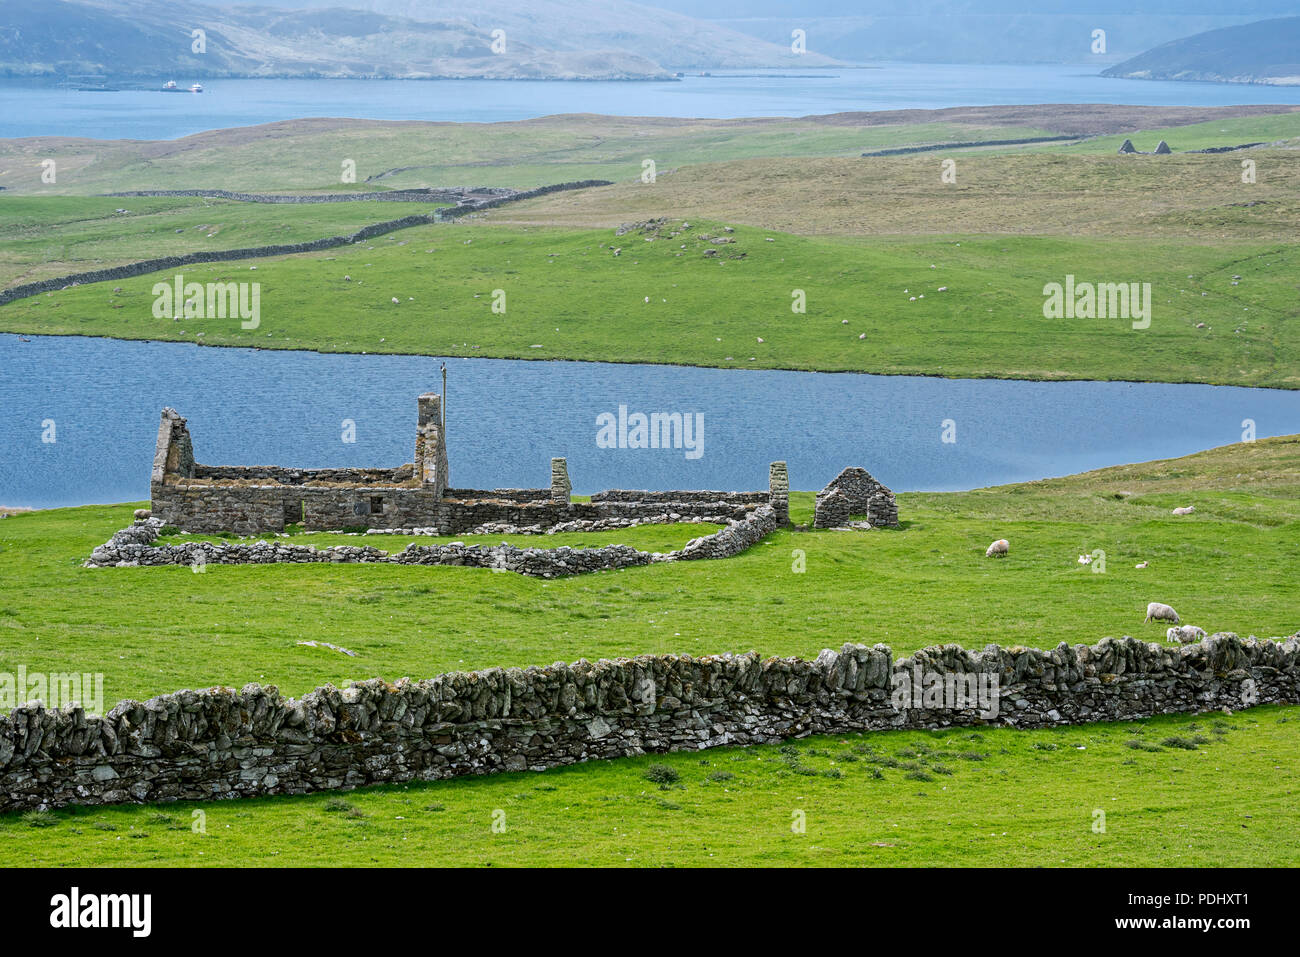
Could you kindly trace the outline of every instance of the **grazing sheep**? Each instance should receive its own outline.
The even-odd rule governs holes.
[[[1206,631],[1196,626],[1173,626],[1167,629],[1166,642],[1178,642],[1182,644],[1189,644],[1197,642],[1206,637]]]
[[[1168,620],[1178,624],[1180,620],[1179,616],[1171,606],[1157,602],[1152,602],[1148,604],[1146,617],[1144,623],[1153,620]]]
[[[1195,512],[1195,506],[1187,506],[1173,509],[1171,514],[1178,516],[1191,514]]]
[[[145,520],[151,517],[151,509],[136,509],[133,514],[136,520]]]
[[[1004,555],[1008,553],[1009,549],[1009,542],[1004,539],[1000,539],[993,542],[986,551],[986,557],[990,557],[996,555]]]

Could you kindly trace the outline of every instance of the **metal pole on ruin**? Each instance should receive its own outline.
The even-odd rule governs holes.
[[[446,390],[447,372],[445,362],[441,364],[442,386],[441,413],[441,430],[443,442],[446,443]]]

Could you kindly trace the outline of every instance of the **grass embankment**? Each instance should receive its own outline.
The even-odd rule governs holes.
[[[674,363],[712,366],[1035,379],[1122,379],[1297,388],[1300,384],[1300,336],[1295,277],[1300,266],[1300,247],[1283,243],[976,236],[888,240],[804,237],[693,219],[688,231],[676,220],[658,234],[473,225],[417,227],[326,253],[186,267],[187,282],[255,280],[261,284],[261,324],[246,331],[237,320],[153,318],[153,285],[173,272],[81,286],[11,303],[0,309],[0,328],[13,332],[87,335],[330,351]],[[1082,282],[1150,282],[1152,303],[1151,328],[1135,331],[1129,319],[1048,319],[1043,316],[1044,284],[1064,281],[1068,273]],[[791,313],[794,290],[806,293],[806,314]],[[495,290],[504,291],[505,313],[494,312]]]
[[[778,532],[737,559],[648,567],[546,582],[476,569],[329,565],[86,570],[78,566],[90,549],[130,519],[130,505],[19,514],[0,523],[0,670],[104,672],[106,701],[210,684],[274,683],[292,695],[329,682],[656,652],[810,654],[845,641],[888,642],[899,656],[931,643],[1053,645],[1124,634],[1160,641],[1164,627],[1141,622],[1146,601],[1163,600],[1206,629],[1281,636],[1299,628],[1300,436],[1046,481],[970,492],[901,495],[902,530],[867,532]],[[1300,840],[1293,829],[1298,709],[1269,707],[1238,713],[1036,731],[898,732],[814,738],[783,746],[628,759],[550,771],[254,801],[88,809],[0,818],[0,863],[108,865],[501,864],[1276,865],[1300,862]],[[641,545],[687,537],[699,527],[649,527],[579,537]],[[662,787],[644,777],[652,763],[671,767],[678,779]],[[1013,543],[1006,559],[985,559],[983,549],[997,535]],[[358,658],[295,644],[310,638],[356,650]],[[1105,550],[1105,573],[1077,564],[1078,554]],[[792,517],[807,522],[813,497],[797,492]],[[207,833],[192,833],[194,811],[203,811]],[[797,810],[806,814],[806,833],[790,830]],[[1195,503],[1193,516],[1173,517],[1171,507]],[[506,832],[491,830],[496,810],[505,811]],[[794,572],[794,549],[805,552],[806,572]],[[1105,833],[1093,831],[1097,810],[1105,811]]]
[[[365,225],[415,214],[431,215],[442,203],[336,203],[301,205],[245,203],[203,198],[144,198],[140,197],[6,196],[0,199],[0,233],[5,237],[0,246],[0,288],[60,276],[166,256],[276,244],[289,244],[353,233]]]

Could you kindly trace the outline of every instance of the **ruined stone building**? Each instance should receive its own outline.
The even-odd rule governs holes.
[[[741,520],[761,505],[772,504],[780,524],[788,523],[788,479],[784,461],[771,464],[768,490],[747,492],[610,490],[592,495],[590,502],[573,502],[565,458],[552,459],[550,488],[473,490],[450,487],[441,396],[430,392],[419,396],[414,462],[394,468],[341,468],[301,469],[270,466],[210,466],[196,462],[186,420],[170,407],[162,411],[151,480],[152,515],[169,525],[195,533],[227,532],[250,535],[278,532],[293,524],[308,530],[373,529],[436,529],[441,535],[465,534],[489,524],[548,528],[564,522],[651,518],[667,514]]]

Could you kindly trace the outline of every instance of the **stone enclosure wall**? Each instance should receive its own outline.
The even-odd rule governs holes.
[[[369,225],[352,234],[323,238],[306,242],[200,252],[152,259],[17,285],[0,291],[0,305],[20,299],[77,285],[130,278],[158,271],[198,264],[287,255],[324,250],[361,242],[401,229],[456,219],[470,213],[554,192],[613,184],[608,181],[588,180],[556,184],[525,191],[492,187],[451,187],[433,190],[385,191],[362,193],[279,195],[238,193],[222,190],[156,190],[110,193],[109,196],[134,197],[202,196],[260,203],[305,204],[369,201],[390,202],[455,202],[455,206],[442,208],[429,215],[414,215]]]
[[[356,243],[405,228],[434,223],[440,219],[436,214],[422,215],[418,214],[367,226],[353,234],[330,237],[304,242],[225,250],[216,250],[150,259],[124,265],[77,273],[14,286],[0,291],[0,305],[20,299],[73,286],[129,278],[169,269],[178,269],[189,265],[286,255],[330,249]]]
[[[735,520],[722,516],[707,519],[725,524],[717,532],[690,540],[683,548],[665,553],[649,553],[621,544],[589,548],[522,548],[506,544],[491,546],[454,543],[439,545],[410,544],[396,555],[369,545],[340,545],[324,548],[283,542],[227,543],[195,542],[155,545],[164,523],[157,518],[144,519],[114,534],[106,544],[96,547],[84,565],[91,568],[157,566],[188,566],[293,563],[384,563],[408,565],[444,565],[488,568],[536,577],[549,578],[675,561],[730,558],[743,552],[777,528],[775,510],[764,504]]]
[[[1300,700],[1300,634],[1277,642],[1218,633],[1194,645],[1164,647],[1128,638],[1043,650],[989,646],[977,653],[952,645],[928,648],[897,662],[888,647],[846,644],[839,652],[825,650],[813,661],[746,654],[704,657],[658,656],[447,674],[419,682],[367,680],[340,690],[327,685],[294,701],[265,686],[178,692],[143,701],[122,701],[103,717],[88,717],[79,708],[51,711],[33,703],[0,717],[0,812],[60,806],[286,794],[484,773],[545,769],[598,758],[769,742],[816,733],[999,724],[1019,728],[1108,720]],[[972,675],[996,681],[998,715],[986,719],[973,709],[894,707],[893,681],[936,672],[956,684]]]

